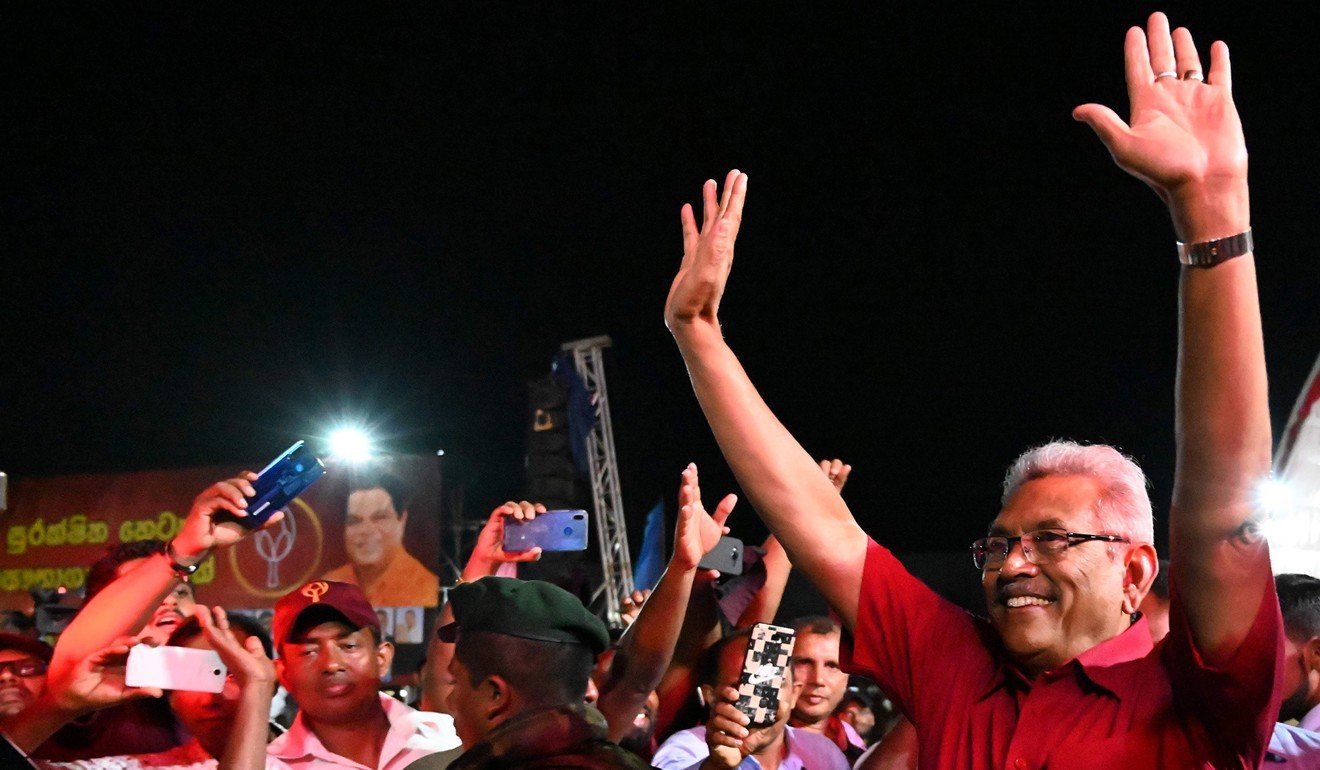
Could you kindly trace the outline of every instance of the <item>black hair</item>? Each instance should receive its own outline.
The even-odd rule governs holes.
[[[226,613],[230,625],[259,640],[268,659],[274,657],[273,647],[271,639],[263,627],[254,619],[244,615]],[[202,629],[195,615],[185,619],[170,635],[166,644],[170,646],[182,646],[188,641],[202,635]]]
[[[699,683],[714,686],[718,686],[723,683],[719,681],[721,658],[727,648],[736,643],[740,643],[744,649],[750,641],[751,628],[743,628],[731,632],[709,647],[706,651],[701,661],[698,672],[699,676]]]
[[[1320,578],[1294,573],[1276,575],[1276,586],[1286,634],[1290,637],[1305,639],[1320,635]]]
[[[819,635],[830,635],[840,633],[840,626],[832,618],[816,615],[818,616],[808,616],[796,619],[791,625],[799,636],[808,634]]]
[[[95,562],[89,569],[84,586],[84,604],[116,579],[119,567],[128,562],[146,558],[165,551],[165,542],[157,540],[144,540],[117,544],[107,549],[107,554]]]
[[[408,510],[415,494],[414,488],[401,478],[387,472],[364,470],[350,474],[347,494],[350,495],[354,492],[379,488],[385,491],[389,496],[396,512],[400,517]]]
[[[488,676],[498,675],[534,707],[545,707],[581,703],[596,659],[589,648],[580,644],[533,640],[485,631],[471,631],[459,633],[454,654],[467,671],[470,684],[475,687]]]

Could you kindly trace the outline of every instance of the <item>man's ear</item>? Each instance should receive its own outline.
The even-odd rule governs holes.
[[[382,641],[377,648],[377,654],[378,676],[383,678],[389,675],[394,655],[395,649],[393,643],[388,641]]]
[[[1300,655],[1307,675],[1320,674],[1320,637],[1311,637],[1300,646]]]
[[[1149,590],[1157,574],[1158,562],[1154,546],[1150,544],[1141,544],[1128,549],[1125,564],[1122,607],[1125,614],[1135,613]]]
[[[513,705],[513,693],[507,681],[498,675],[492,673],[481,683],[480,690],[489,693],[489,699],[485,705],[485,712],[487,719],[493,722],[500,721],[509,714]]]

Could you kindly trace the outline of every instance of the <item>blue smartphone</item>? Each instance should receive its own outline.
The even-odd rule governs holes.
[[[255,529],[261,526],[275,513],[285,507],[326,472],[324,465],[300,440],[266,466],[252,484],[257,495],[248,498],[247,517],[234,517],[238,523],[249,529]]]
[[[588,518],[585,510],[553,510],[541,513],[529,521],[519,521],[515,519],[506,519],[504,530],[503,549],[509,552],[523,552],[539,546],[543,551],[586,551],[588,535]]]

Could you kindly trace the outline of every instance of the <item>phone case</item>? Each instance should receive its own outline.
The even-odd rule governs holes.
[[[790,663],[795,640],[795,631],[791,628],[762,623],[758,623],[753,626],[742,672],[737,685],[739,696],[735,706],[748,716],[753,726],[764,726],[774,723],[780,705],[779,696],[786,670]]]
[[[554,510],[539,514],[530,521],[505,520],[503,547],[505,551],[514,552],[526,551],[538,546],[544,551],[579,551],[587,549],[588,527],[587,513],[582,510]]]
[[[716,546],[703,556],[698,565],[698,569],[708,569],[717,570],[724,575],[740,575],[743,570],[743,554],[744,544],[740,539],[727,536],[722,536]]]
[[[235,517],[239,523],[251,530],[260,527],[275,513],[285,507],[326,472],[323,464],[300,440],[269,464],[252,484],[257,494],[248,499],[247,517]]]
[[[227,675],[227,669],[215,651],[181,647],[136,645],[129,650],[124,682],[129,686],[156,687],[168,690],[179,690],[217,693],[222,692]]]

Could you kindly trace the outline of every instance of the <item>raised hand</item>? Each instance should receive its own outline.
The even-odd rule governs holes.
[[[696,323],[718,326],[718,308],[732,263],[735,240],[740,226],[748,179],[746,174],[733,170],[727,175],[722,196],[717,201],[717,186],[715,180],[707,180],[703,186],[703,223],[698,229],[692,206],[685,203],[681,211],[683,258],[680,269],[673,282],[665,305],[665,317],[668,328],[675,334]]]
[[[821,460],[819,464],[822,471],[834,486],[837,491],[841,493],[846,484],[852,469],[851,465],[843,463],[843,461],[837,458],[832,460]]]
[[[71,666],[63,668],[47,682],[45,693],[46,700],[54,709],[63,714],[76,715],[119,704],[129,700],[148,697],[161,697],[162,691],[158,688],[130,687],[125,682],[125,670],[128,653],[134,645],[152,642],[144,638],[131,637],[118,640],[108,646],[85,657]]]
[[[245,497],[256,495],[251,483],[257,479],[257,474],[245,470],[234,478],[218,482],[207,488],[195,499],[188,516],[172,545],[174,557],[187,561],[199,561],[212,549],[234,544],[253,531],[231,521],[216,521],[216,515],[223,511],[239,518],[245,517],[247,504]],[[271,516],[263,525],[263,529],[280,521],[285,514],[281,511]]]
[[[1240,120],[1232,98],[1228,45],[1218,40],[1210,48],[1210,69],[1205,72],[1190,32],[1183,27],[1170,32],[1167,16],[1157,12],[1150,17],[1145,33],[1138,26],[1129,29],[1125,42],[1125,68],[1131,113],[1126,123],[1112,109],[1098,104],[1084,104],[1072,111],[1075,119],[1090,124],[1121,168],[1146,182],[1169,204],[1182,241],[1206,240],[1234,234],[1249,227],[1246,197],[1247,154]],[[1203,217],[1187,217],[1183,209],[1202,206],[1206,197],[1230,198],[1214,206],[1214,224],[1202,224]],[[1224,227],[1241,229],[1218,233]],[[1222,221],[1230,215],[1235,221]]]
[[[509,517],[519,521],[529,521],[547,510],[543,504],[524,501],[518,502],[509,501],[493,510],[478,537],[463,574],[464,580],[473,580],[492,574],[500,563],[537,561],[541,556],[542,550],[538,546],[523,552],[506,552],[503,547],[505,523]]]
[[[755,728],[750,727],[748,717],[735,706],[739,694],[734,687],[724,686],[715,693],[716,701],[710,709],[706,727],[706,736],[713,766],[731,768],[738,767],[743,758],[760,750],[774,738],[774,725]]]
[[[717,506],[713,515],[707,513],[701,499],[697,465],[690,464],[683,472],[679,492],[679,514],[676,528],[674,553],[670,562],[679,569],[695,569],[703,556],[717,545],[721,536],[730,530],[724,525],[737,502],[737,495],[727,494]],[[702,576],[708,578],[718,577],[718,572],[711,570]]]

